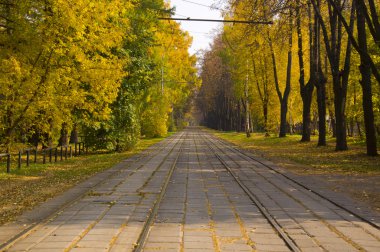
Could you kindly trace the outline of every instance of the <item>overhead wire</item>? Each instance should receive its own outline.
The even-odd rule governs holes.
[[[192,1],[188,0],[181,0],[181,1],[189,3],[200,6],[215,10],[218,10],[223,12],[227,11],[225,9],[216,7],[211,5],[207,5]],[[258,23],[272,23],[270,22],[265,21],[261,20],[263,21],[255,21]],[[236,22],[239,23],[250,23],[250,21],[246,22],[242,21],[244,22]],[[243,14],[238,14],[240,13],[235,11],[235,14],[241,15]],[[191,18],[187,16],[186,17],[190,21]],[[184,17],[186,16],[183,15],[179,15]],[[227,22],[229,22],[228,20]]]
[[[162,18],[163,20],[168,19],[181,21],[204,21],[233,23],[247,23],[266,24],[272,24],[272,21],[255,21],[249,20],[245,21],[241,20],[220,20],[192,19],[190,17],[183,15],[179,14],[175,14],[175,15],[184,17],[187,19],[175,18]],[[225,11],[225,9],[219,8],[217,7],[204,4],[188,0],[182,0],[180,1],[185,2],[215,10]],[[227,45],[234,51],[236,50],[233,46],[228,39],[226,34],[223,33],[222,38],[222,39],[226,41]],[[193,31],[193,33],[197,33],[206,35],[210,35],[210,34],[198,32]]]
[[[187,0],[181,0],[181,1],[197,5],[205,7],[212,9],[224,11],[223,9],[216,7],[208,5],[202,4],[200,3]]]
[[[206,35],[211,36],[212,34],[205,32],[194,31],[188,30],[188,32],[193,33]]]
[[[171,18],[164,17],[160,17],[157,19],[162,20],[167,20],[186,21],[205,22],[211,22],[228,23],[232,23],[251,24],[273,24],[273,22],[271,21],[264,21],[246,20],[229,20],[223,19],[207,19],[189,18],[179,18],[169,17]]]
[[[186,18],[189,18],[189,16],[184,16],[186,15],[178,14],[177,11],[174,15],[174,16],[178,16]]]

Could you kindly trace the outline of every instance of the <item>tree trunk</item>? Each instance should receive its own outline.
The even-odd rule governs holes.
[[[291,13],[289,19],[289,38],[288,42],[289,44],[287,68],[286,85],[286,86],[281,104],[281,122],[280,137],[285,137],[286,135],[286,121],[288,109],[288,100],[290,92],[291,78],[292,58],[292,24]]]
[[[268,125],[268,104],[266,103],[265,102],[263,106],[264,120],[264,127],[265,135],[268,136],[269,136]]]
[[[280,130],[279,137],[286,137],[286,123],[287,109],[287,100],[283,99],[281,102],[281,107],[280,124]]]
[[[53,130],[53,119],[49,119],[48,121],[49,123],[49,131],[50,132],[46,133],[47,139],[48,147],[53,147],[52,128]]]
[[[294,125],[292,115],[290,110],[289,113],[289,134],[292,135],[294,134]]]
[[[245,127],[246,137],[250,138],[249,137],[251,136],[250,121],[248,106],[249,106],[248,102],[246,100],[246,109],[245,118],[246,116],[245,121]]]
[[[263,89],[261,90],[260,84],[258,79],[256,77],[256,84],[260,99],[262,103],[262,107],[264,120],[264,126],[265,136],[269,136],[267,124],[268,120],[268,111],[269,93],[267,79],[267,73],[266,68],[267,70],[266,63],[266,59],[264,56],[263,65],[264,70],[262,71],[264,78],[262,82],[263,86]],[[255,62],[255,58],[253,56],[252,58],[252,63],[255,76],[257,76],[257,74]],[[252,54],[252,49],[251,52]]]
[[[309,91],[308,93],[302,96],[303,104],[303,114],[302,133],[302,137],[301,142],[309,142],[311,137],[311,104],[312,98],[313,84],[311,89],[309,88],[305,87],[305,94],[308,90]]]
[[[371,71],[370,64],[369,60],[365,57],[360,57],[361,61],[360,70],[362,78],[360,82],[362,88],[363,98],[363,102],[364,120],[366,137],[367,151],[367,155],[372,156],[376,156],[377,154],[376,131],[375,133],[374,117],[372,99],[371,78]],[[357,12],[357,21],[358,41],[359,47],[366,55],[368,51],[366,35],[365,18],[363,14],[363,6],[359,3],[361,2],[356,0]]]
[[[350,127],[349,136],[352,137],[354,136],[354,127],[355,123],[354,125],[354,120],[352,117],[350,120]]]
[[[351,49],[351,45],[350,41],[347,41],[346,53],[343,72],[339,70],[340,49],[341,45],[342,33],[342,22],[338,18],[336,11],[334,11],[334,16],[330,17],[330,22],[331,26],[337,26],[336,32],[337,34],[333,36],[334,40],[332,40],[331,59],[330,63],[332,70],[333,75],[334,99],[335,110],[336,124],[336,151],[341,151],[349,149],[347,145],[346,120],[345,111],[346,105],[347,89],[349,77],[350,67]],[[351,9],[350,20],[350,32],[352,32],[354,23],[355,4],[354,3]],[[333,58],[336,62],[331,62]],[[334,43],[332,42],[337,41]]]
[[[289,19],[289,24],[288,53],[287,70],[286,81],[286,85],[283,95],[280,90],[277,72],[277,69],[275,57],[273,46],[270,37],[269,39],[269,43],[271,51],[273,68],[276,89],[280,103],[281,108],[280,113],[281,111],[280,119],[281,117],[280,124],[280,128],[279,137],[285,137],[286,135],[286,123],[288,99],[290,92],[291,78],[292,56],[292,32],[293,22],[291,17],[291,13],[290,12]]]
[[[330,110],[329,112],[330,118],[330,124],[332,132],[332,137],[335,138],[336,138],[336,123],[335,116],[333,112],[333,111]]]
[[[74,144],[78,143],[78,136],[77,125],[78,124],[74,123],[73,129],[72,129],[70,137],[70,143],[76,143]]]
[[[254,131],[253,126],[254,124],[251,112],[250,111],[249,116],[250,126],[251,124],[250,132],[253,133]]]
[[[61,131],[61,135],[59,141],[59,146],[66,146],[68,142],[68,134],[67,123],[63,123],[62,126]]]
[[[33,132],[31,136],[28,140],[29,145],[30,144],[37,149],[38,147],[38,146],[40,139],[40,131],[38,130],[33,126],[32,129]]]
[[[317,111],[314,111],[313,114],[313,118],[312,123],[313,121],[312,126],[313,124],[312,133],[314,135],[316,135],[316,130],[318,126],[318,115]]]
[[[370,69],[367,64],[363,61],[361,67],[360,65],[360,70],[362,77],[361,83],[362,87],[363,97],[363,101],[364,121],[366,137],[367,151],[367,155],[372,156],[377,156],[377,148],[375,128],[374,121],[373,104],[372,99],[371,80],[371,76]]]
[[[301,142],[309,142],[311,134],[311,117],[310,113],[311,109],[312,96],[314,88],[314,84],[309,81],[305,86],[305,75],[303,55],[302,31],[301,26],[300,0],[296,0],[296,21],[297,25],[298,45],[298,53],[299,61],[300,77],[299,81],[300,85],[300,92],[303,104],[302,125],[302,135]],[[309,20],[310,52],[312,49],[312,45],[311,40],[312,42],[311,15],[311,9],[309,5],[308,14]]]
[[[362,133],[360,123],[358,119],[356,117],[355,119],[357,127],[358,135],[361,139],[362,137]]]
[[[336,151],[341,151],[346,150],[348,149],[346,135],[346,128],[345,107],[345,98],[343,94],[336,94],[334,100],[335,110],[336,126],[335,124],[336,134]]]
[[[318,146],[326,146],[326,89],[325,85],[327,81],[323,74],[321,66],[320,53],[320,24],[318,16],[320,3],[320,0],[317,0],[317,4],[315,7],[314,17],[313,36],[313,41],[311,63],[311,74],[310,81],[313,82],[316,87],[317,91],[318,115],[318,128],[319,132],[318,141]]]
[[[317,93],[318,113],[318,127],[319,133],[318,142],[318,146],[326,146],[326,93],[325,86],[326,82],[321,72],[317,81]]]

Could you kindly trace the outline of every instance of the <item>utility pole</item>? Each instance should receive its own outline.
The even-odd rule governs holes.
[[[161,70],[161,93],[163,96],[164,92],[164,68],[162,65]]]
[[[250,131],[250,120],[249,105],[248,94],[248,90],[249,72],[248,60],[247,58],[246,69],[246,78],[244,90],[245,95],[245,99],[246,115],[246,121],[245,126],[246,132],[246,136],[249,137],[251,136]]]
[[[161,94],[163,97],[164,93],[164,65],[165,55],[166,47],[165,49],[162,53],[161,58],[161,65],[162,63],[161,68]]]

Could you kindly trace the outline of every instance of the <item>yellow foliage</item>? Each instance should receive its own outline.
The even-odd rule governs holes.
[[[128,30],[128,21],[123,15],[132,8],[131,1],[115,0],[75,0],[31,1],[17,1],[8,9],[0,9],[3,14],[16,25],[7,32],[0,32],[0,43],[3,47],[0,51],[1,72],[0,77],[1,88],[0,93],[2,100],[0,104],[0,113],[9,115],[5,120],[3,116],[0,120],[1,131],[7,139],[7,144],[11,143],[15,130],[21,123],[26,125],[26,129],[36,126],[54,131],[58,131],[62,122],[70,120],[73,109],[84,111],[91,116],[82,116],[89,124],[93,121],[108,119],[110,112],[109,104],[115,100],[121,80],[125,75],[123,67],[127,62],[127,58],[118,56],[118,52],[122,47],[124,38]]]

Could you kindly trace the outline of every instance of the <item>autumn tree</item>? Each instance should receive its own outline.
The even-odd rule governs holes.
[[[314,87],[313,83],[309,81],[306,84],[305,80],[306,76],[305,69],[305,65],[303,39],[303,35],[302,31],[303,29],[302,22],[303,18],[302,18],[305,14],[304,7],[303,9],[300,0],[296,0],[295,10],[297,35],[298,51],[299,75],[300,93],[302,100],[302,135],[301,142],[309,142],[311,135],[311,117],[310,113],[311,109],[312,98]],[[309,44],[311,50],[312,44],[311,39],[312,35],[311,20],[311,13],[310,6],[308,6],[307,11],[309,18],[309,37],[310,41]]]
[[[55,144],[66,145],[70,136],[70,142],[77,142],[79,136],[83,136],[88,146],[96,148],[110,148],[120,150],[133,146],[139,138],[142,120],[145,112],[152,111],[152,118],[166,118],[173,110],[182,111],[197,83],[195,64],[195,57],[189,56],[187,50],[191,42],[190,36],[179,29],[178,24],[165,24],[157,19],[158,15],[171,15],[170,7],[161,0],[142,1],[116,0],[100,0],[95,2],[90,0],[69,1],[57,0],[43,0],[10,1],[0,1],[0,55],[1,67],[0,82],[3,87],[0,91],[0,134],[4,148],[10,150],[13,143],[31,141],[36,145],[41,141],[46,148]],[[166,76],[179,81],[182,85],[167,85],[168,91],[164,100],[156,90],[157,80],[162,78],[158,70],[161,64],[174,74]],[[166,38],[175,38],[166,61],[162,63],[156,44],[162,44]],[[152,96],[162,106],[162,110],[154,111],[157,104],[151,104],[149,100]],[[169,125],[167,118],[161,124],[162,132],[166,132]],[[162,32],[156,31],[163,28]]]
[[[326,145],[327,121],[335,139],[336,138],[336,151],[347,149],[347,130],[350,136],[361,135],[362,122],[361,118],[364,114],[368,154],[374,155],[376,148],[376,128],[380,133],[378,110],[378,86],[372,84],[371,76],[378,80],[378,37],[379,26],[377,1],[302,0],[292,1],[259,1],[241,0],[230,1],[224,19],[233,19],[263,21],[274,21],[270,26],[231,24],[225,25],[220,34],[223,46],[219,46],[215,43],[205,55],[214,55],[215,60],[220,58],[224,71],[228,71],[229,81],[228,88],[219,81],[208,81],[213,75],[203,71],[203,91],[209,90],[213,94],[234,90],[234,97],[229,100],[238,100],[237,109],[239,116],[235,124],[254,122],[253,128],[268,131],[279,129],[281,137],[294,131],[302,133],[302,141],[310,141],[312,132],[318,134],[318,146]],[[292,37],[297,34],[297,58],[293,60],[291,56],[294,51]],[[288,109],[302,112],[300,117],[295,113],[286,114]],[[238,107],[245,109],[247,101],[249,96],[249,109],[242,113]],[[356,83],[360,81],[363,92],[359,95]],[[351,66],[359,64],[361,60],[360,72]],[[299,83],[298,87],[291,84],[296,78]],[[217,116],[213,116],[213,121],[222,120]],[[290,92],[290,86],[298,92]],[[202,66],[206,67],[208,61],[204,61]],[[244,63],[249,58],[250,65]],[[251,120],[260,116],[261,120]],[[247,76],[250,81],[243,81]],[[330,112],[327,117],[327,107]],[[273,97],[278,96],[277,102]],[[350,103],[347,108],[348,98]],[[349,118],[349,124],[345,121]]]
[[[19,133],[38,129],[48,133],[49,137],[60,129],[62,124],[71,123],[70,116],[73,110],[86,110],[88,114],[84,116],[90,124],[89,113],[93,121],[109,116],[109,104],[116,96],[120,79],[123,75],[122,66],[125,59],[114,54],[119,49],[127,25],[120,16],[127,11],[129,4],[124,1],[100,1],[96,3],[89,1],[31,1],[14,1],[10,4],[2,4],[1,13],[6,21],[0,36],[2,71],[0,82],[7,88],[1,90],[2,101],[1,106],[2,114],[7,116],[2,118],[4,143],[9,149]]]
[[[285,88],[283,92],[281,92],[278,77],[277,66],[275,54],[273,47],[272,39],[268,36],[268,40],[270,48],[271,54],[274,79],[277,95],[279,99],[280,103],[280,128],[279,137],[285,137],[286,133],[288,105],[288,100],[291,89],[291,77],[292,59],[293,29],[293,25],[292,14],[289,10],[288,24],[289,22],[288,33],[288,43],[287,58],[286,81]]]
[[[377,155],[377,148],[375,126],[375,122],[373,108],[372,96],[371,73],[375,77],[379,85],[380,82],[380,77],[378,68],[375,64],[368,50],[368,42],[366,28],[366,22],[370,30],[372,37],[377,45],[378,43],[378,31],[379,25],[376,6],[374,1],[370,0],[368,2],[368,6],[363,0],[353,0],[352,6],[356,7],[357,34],[357,39],[355,39],[353,32],[353,26],[348,23],[344,16],[342,9],[338,1],[328,0],[329,7],[344,28],[348,37],[349,41],[355,49],[360,54],[361,63],[360,70],[362,78],[361,83],[363,95],[363,107],[366,132],[367,154],[370,155]],[[313,5],[318,13],[318,8],[314,0],[312,0]],[[350,23],[352,24],[353,20],[352,13],[351,16]],[[320,20],[322,17],[319,12]]]

